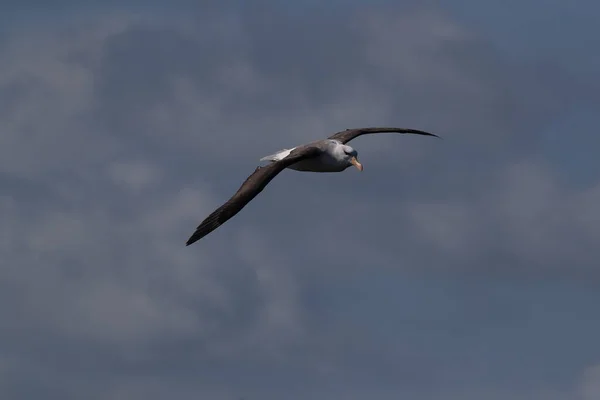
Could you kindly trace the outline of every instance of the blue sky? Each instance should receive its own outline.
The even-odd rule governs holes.
[[[4,318],[0,326],[0,392],[5,398],[94,399],[301,399],[465,399],[590,400],[600,398],[599,293],[600,178],[596,153],[600,88],[597,16],[600,6],[590,1],[424,2],[257,2],[252,8],[233,1],[196,4],[189,2],[58,2],[51,11],[40,1],[0,4],[4,25],[0,48],[0,249],[0,294]],[[189,249],[183,245],[198,223],[237,189],[264,155],[351,127],[392,125],[424,129],[441,135],[445,140],[399,135],[366,136],[352,141],[366,170],[323,175],[285,171],[236,217]]]

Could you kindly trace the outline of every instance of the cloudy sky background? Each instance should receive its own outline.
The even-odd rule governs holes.
[[[599,5],[592,1],[337,1],[280,1],[78,2],[2,1],[0,41],[0,396],[4,399],[247,399],[459,399],[600,400],[600,163],[597,158],[600,93]],[[198,223],[235,191],[264,155],[351,127],[388,125],[425,129],[440,134],[445,140],[387,134],[353,141],[366,170],[317,175],[286,171],[231,222],[188,249],[183,245]]]

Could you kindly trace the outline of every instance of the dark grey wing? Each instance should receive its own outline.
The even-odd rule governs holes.
[[[314,146],[306,145],[295,149],[284,159],[256,169],[244,182],[238,190],[228,201],[218,208],[205,218],[190,237],[186,243],[186,247],[204,237],[241,211],[250,201],[260,193],[273,178],[287,167],[301,160],[317,156],[321,154],[323,150],[318,146]]]
[[[407,128],[385,127],[371,127],[367,128],[348,129],[344,131],[338,132],[329,137],[328,139],[336,140],[344,144],[348,142],[361,135],[367,134],[380,133],[392,133],[415,134],[438,137],[437,135],[427,132],[419,130]]]

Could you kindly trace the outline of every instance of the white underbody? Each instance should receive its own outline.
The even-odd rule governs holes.
[[[300,161],[286,168],[298,171],[319,172],[340,172],[349,167],[348,163],[334,157],[334,155],[328,151],[316,158]],[[284,149],[274,154],[261,158],[260,161],[269,161],[274,162],[282,160],[289,155],[294,148],[290,149]]]

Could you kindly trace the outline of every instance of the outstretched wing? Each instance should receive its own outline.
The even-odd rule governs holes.
[[[287,167],[303,159],[315,157],[321,154],[323,150],[319,146],[313,145],[306,145],[294,149],[286,158],[263,167],[257,167],[255,171],[247,178],[235,194],[225,203],[214,211],[204,219],[191,236],[186,243],[186,247],[207,235],[234,216],[265,188],[268,183],[278,174]]]
[[[427,132],[419,130],[406,128],[384,127],[371,127],[367,128],[348,129],[344,131],[338,132],[329,137],[328,139],[336,140],[344,144],[348,142],[361,135],[367,134],[380,133],[385,133],[387,132],[392,133],[415,134],[438,137],[437,135]]]

